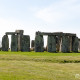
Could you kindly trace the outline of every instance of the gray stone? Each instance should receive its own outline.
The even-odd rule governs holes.
[[[48,47],[47,45],[48,49],[48,52],[56,52],[56,36],[48,36]]]
[[[78,52],[78,45],[79,47],[78,37],[72,37],[72,52]]]
[[[26,51],[30,51],[30,36],[26,35],[24,35],[22,36],[21,47],[21,51],[25,52]]]
[[[70,52],[70,44],[69,37],[67,36],[63,36],[62,39],[62,46],[61,51],[65,53]]]
[[[18,36],[16,35],[12,35],[11,38],[11,51],[18,51]]]
[[[31,42],[31,47],[35,47],[34,46],[35,41],[33,39]]]
[[[2,38],[2,51],[8,51],[9,47],[9,40],[7,35],[4,35]]]
[[[61,36],[56,36],[56,48],[57,52],[61,52],[61,50],[62,40]]]
[[[44,46],[43,48],[44,44],[43,36],[37,35],[36,34],[35,41],[35,52],[43,52],[44,50]]]

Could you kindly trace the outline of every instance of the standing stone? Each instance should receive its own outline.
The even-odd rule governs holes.
[[[80,52],[80,39],[78,39],[79,44],[78,49]]]
[[[35,40],[35,52],[43,52],[44,51],[44,47],[42,46],[44,46],[44,42],[43,37],[42,35],[36,35]]]
[[[56,36],[48,36],[48,52],[56,52]]]
[[[72,37],[72,52],[78,52],[78,45],[79,47],[78,37]]]
[[[69,36],[70,45],[69,49],[70,47],[70,52],[72,52],[72,36]]]
[[[21,44],[22,38],[24,31],[25,30],[16,30],[16,32],[18,36],[18,51],[21,51]]]
[[[33,39],[31,42],[31,47],[35,47],[34,46],[35,41]]]
[[[26,51],[30,51],[30,36],[26,35],[23,35],[22,38],[21,47],[21,51],[25,52]]]
[[[14,35],[11,36],[11,51],[18,51],[18,36],[14,34]]]
[[[56,48],[57,52],[61,52],[61,50],[62,40],[61,36],[57,36],[56,39]]]
[[[62,39],[62,46],[61,51],[65,53],[70,52],[70,44],[69,37],[67,36],[63,36]]]
[[[4,35],[2,38],[2,51],[8,51],[9,47],[9,40],[7,35]]]

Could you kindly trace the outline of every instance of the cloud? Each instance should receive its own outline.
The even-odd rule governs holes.
[[[80,9],[79,11],[80,7],[80,1],[78,0],[61,0],[59,1],[54,3],[46,8],[43,9],[36,12],[36,17],[46,22],[55,24],[60,23],[62,23],[68,21],[72,21],[76,19],[80,19]]]

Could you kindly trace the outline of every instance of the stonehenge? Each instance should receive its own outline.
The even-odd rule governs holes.
[[[30,52],[31,48],[32,48],[35,52],[44,52],[44,36],[47,35],[47,46],[46,48],[47,52],[55,53],[56,52],[62,52],[64,53],[75,52],[77,53],[80,49],[80,39],[77,39],[79,38],[75,35],[77,34],[70,33],[56,32],[50,33],[52,32],[39,32],[39,31],[35,33],[35,39],[31,41],[31,47],[30,46],[30,37],[31,36],[27,35],[22,34],[25,32],[22,30],[17,30],[14,32],[6,32],[4,36],[2,38],[2,46],[1,50],[4,51],[9,51],[9,40],[8,35],[11,35],[11,48],[10,46],[12,52],[13,51],[17,51],[26,52]]]

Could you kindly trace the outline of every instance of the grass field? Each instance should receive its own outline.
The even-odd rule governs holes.
[[[50,53],[46,52],[42,53],[38,52],[37,53],[33,52],[2,52],[1,50],[0,55],[0,80],[80,80],[80,53]]]

